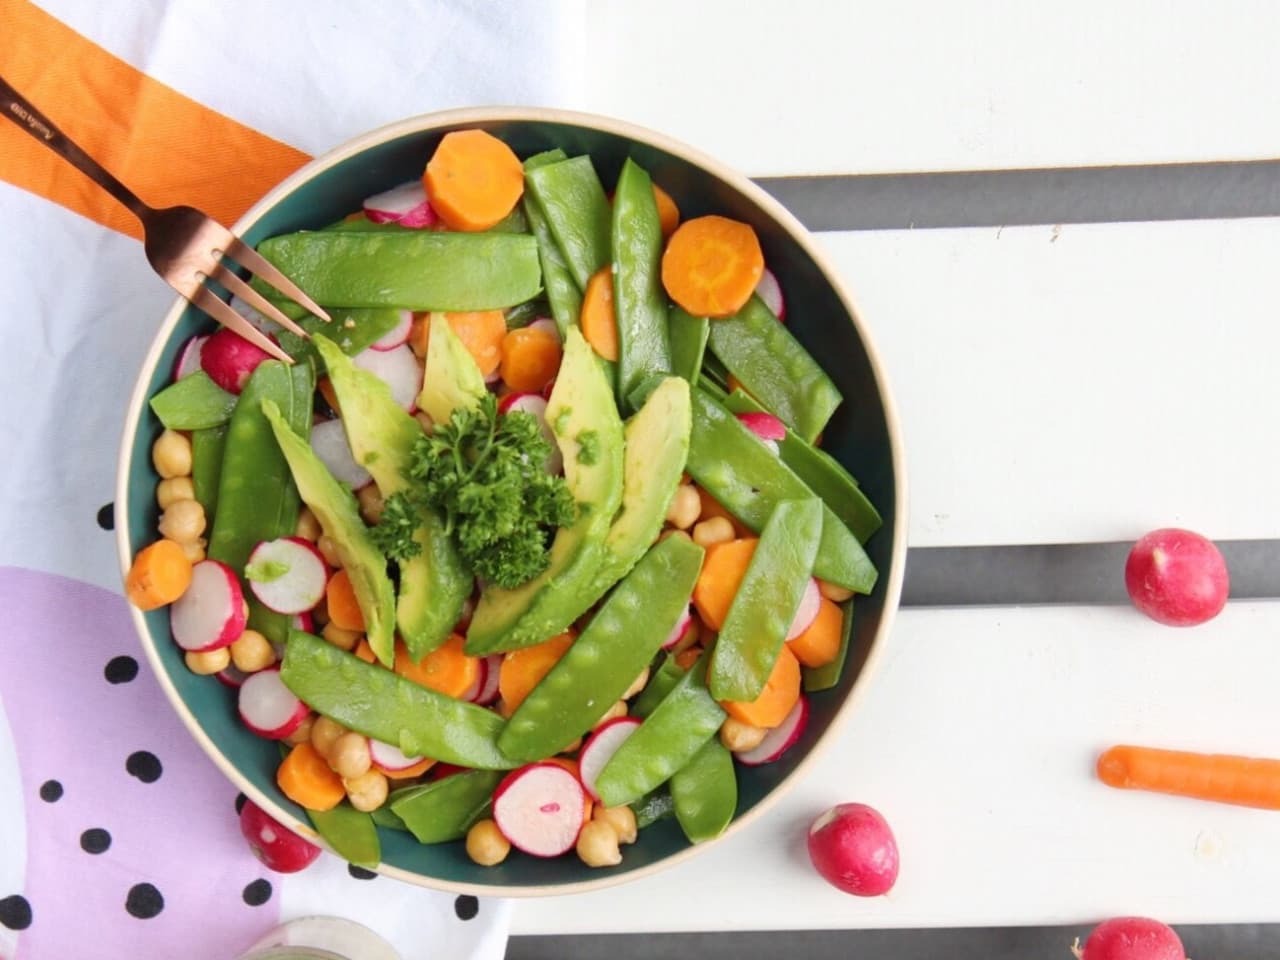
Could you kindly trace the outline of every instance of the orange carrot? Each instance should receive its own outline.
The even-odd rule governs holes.
[[[693,602],[703,621],[717,632],[722,626],[756,548],[759,538],[744,538],[715,544],[707,549],[703,565],[693,592]]]
[[[336,393],[328,377],[320,377],[317,381],[316,385],[318,390],[332,411],[340,414],[340,409]]]
[[[454,312],[445,314],[449,325],[475,360],[482,374],[486,377],[498,369],[502,356],[503,342],[507,333],[505,317],[501,310]]]
[[[189,586],[192,578],[192,564],[179,544],[172,540],[161,539],[139,551],[127,575],[125,585],[127,597],[140,610],[152,610],[171,603],[179,599]]]
[[[507,144],[487,132],[479,130],[462,130],[446,134],[437,147],[423,174],[424,187],[432,207],[450,229],[462,231],[482,231],[494,226],[511,212],[522,195],[524,183],[523,169],[520,160]]]
[[[327,761],[317,752],[310,742],[303,742],[293,747],[279,766],[277,772],[277,784],[286,796],[306,809],[318,811],[330,810],[343,800],[345,793],[341,777],[330,768]]]
[[[695,645],[687,648],[678,652],[675,657],[675,663],[682,669],[687,670],[693,666],[703,653],[703,649]]]
[[[374,766],[390,780],[401,780],[414,778],[422,775],[437,762],[433,759],[424,757],[416,763],[403,769],[393,770],[383,767],[375,763]]]
[[[549,757],[545,762],[556,764],[570,772],[581,782],[579,763],[574,759],[562,756]],[[583,820],[584,824],[591,819],[593,804],[591,796],[584,791],[584,807]]]
[[[754,230],[746,224],[715,215],[709,215],[687,221],[678,227],[671,237],[663,255],[661,268],[663,285],[673,300],[693,316],[725,317],[737,312],[749,299],[762,275],[764,266],[763,255]]]
[[[800,663],[785,644],[781,649],[772,671],[761,694],[754,701],[722,701],[721,705],[731,717],[749,725],[770,729],[779,725],[795,705],[799,697],[801,688]]]
[[[805,631],[786,643],[803,666],[814,668],[826,665],[835,659],[840,650],[843,621],[843,612],[837,604],[824,597],[820,601],[819,611],[815,619]]]
[[[413,316],[408,343],[414,354],[420,359],[425,359],[429,342],[430,322],[430,314],[426,312],[414,312]]]
[[[348,574],[345,569],[340,569],[331,576],[326,587],[326,604],[330,622],[344,630],[365,631],[365,621]]]
[[[502,344],[500,369],[502,379],[512,390],[525,392],[540,393],[556,375],[561,361],[562,351],[558,335],[548,330],[534,327],[512,330],[506,334]]]
[[[1097,775],[1104,784],[1121,789],[1139,789],[1238,805],[1268,809],[1280,809],[1280,760],[1228,755],[1194,753],[1120,744],[1105,751],[1097,760]]]
[[[754,536],[753,532],[733,515],[708,492],[700,486],[694,486],[699,497],[701,505],[699,519],[703,520],[716,517],[723,517],[731,522],[738,538],[742,538]]]
[[[362,637],[358,642],[353,652],[354,656],[368,663],[374,663],[378,662],[376,655],[373,651],[367,639]]]
[[[573,631],[566,631],[539,644],[508,652],[503,659],[499,675],[499,691],[504,707],[512,712],[528,695],[566,652],[575,639]]]
[[[613,299],[614,294],[611,268],[607,265],[592,275],[587,284],[580,312],[579,323],[584,337],[598,355],[607,360],[616,362],[619,354],[618,335]]]
[[[420,685],[451,697],[458,697],[474,684],[479,674],[479,658],[467,656],[463,651],[464,638],[458,634],[451,634],[444,644],[427,654],[417,664],[413,661],[403,643],[396,642],[393,670],[399,675]]]
[[[677,228],[680,218],[679,210],[673,198],[654,182],[652,186],[659,217],[661,233],[664,238],[669,237]]]

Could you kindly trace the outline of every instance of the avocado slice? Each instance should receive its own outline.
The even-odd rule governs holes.
[[[465,650],[470,656],[532,645],[562,631],[590,605],[590,589],[606,554],[605,541],[622,498],[623,476],[623,430],[612,391],[590,347],[575,326],[566,331],[564,357],[545,415],[564,458],[566,483],[579,507],[576,522],[558,530],[552,543],[548,568],[528,583],[511,590],[490,586],[483,591],[467,634]]]
[[[418,406],[438,424],[448,421],[454,409],[474,407],[486,393],[484,378],[475,360],[450,325],[443,313],[432,312],[429,318],[430,327],[424,381],[418,399]]]

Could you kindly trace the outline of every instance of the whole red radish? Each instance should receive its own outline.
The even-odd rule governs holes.
[[[232,393],[239,394],[248,378],[260,363],[270,358],[269,354],[229,329],[221,328],[209,337],[203,345],[200,355],[200,364],[205,373],[219,386]]]
[[[814,867],[823,878],[843,892],[866,897],[883,895],[893,887],[899,873],[899,853],[893,833],[884,818],[872,807],[859,803],[842,803],[821,814],[811,825],[808,835],[808,851]]]
[[[311,864],[320,855],[320,848],[292,832],[271,817],[251,800],[244,802],[239,819],[241,831],[255,856],[270,869],[282,873],[298,872]]]
[[[1165,924],[1153,919],[1138,917],[1121,917],[1107,920],[1100,924],[1091,932],[1082,949],[1075,951],[1080,960],[1187,960],[1184,948],[1177,934]]]
[[[1129,596],[1138,610],[1160,623],[1173,626],[1190,626],[1203,623],[1213,618],[1223,609],[1229,593],[1229,577],[1224,559],[1213,542],[1194,532],[1175,528],[1164,528],[1147,533],[1130,549],[1125,568],[1125,583]]]

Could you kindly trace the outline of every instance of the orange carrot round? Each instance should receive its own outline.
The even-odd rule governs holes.
[[[1280,760],[1166,750],[1140,746],[1120,745],[1106,750],[1097,761],[1097,775],[1103,783],[1114,788],[1144,790],[1244,806],[1280,810]]]
[[[841,642],[843,622],[843,612],[837,604],[824,597],[820,601],[819,611],[814,620],[806,630],[786,643],[800,663],[809,668],[821,667],[833,661],[839,653]]]
[[[427,165],[423,177],[424,187],[432,207],[449,229],[472,232],[489,229],[510,214],[523,193],[524,177],[521,162],[509,146],[489,133],[478,129],[450,132],[444,136]]]
[[[374,766],[390,780],[400,780],[409,779],[420,776],[425,773],[437,763],[434,759],[424,757],[411,766],[395,770],[381,766],[375,763]]]
[[[661,233],[664,238],[670,236],[678,227],[680,218],[679,209],[673,198],[664,190],[653,182],[652,187],[659,218]]]
[[[417,664],[411,659],[403,643],[396,643],[393,669],[397,674],[420,685],[451,697],[458,697],[474,684],[479,675],[479,658],[467,656],[463,651],[464,638],[458,634],[451,634],[444,644],[427,654]]]
[[[754,701],[722,701],[721,705],[729,715],[743,723],[758,727],[769,728],[778,726],[786,717],[799,698],[801,687],[800,663],[785,644],[781,649],[772,671],[760,695]]]
[[[287,797],[306,809],[318,811],[330,810],[342,801],[346,793],[340,776],[331,769],[328,763],[309,742],[303,742],[293,747],[278,767],[276,779],[279,787]]]
[[[758,538],[745,538],[714,544],[707,549],[703,565],[694,588],[693,602],[702,620],[714,630],[721,628],[758,544]]]
[[[566,631],[539,644],[508,652],[504,657],[499,672],[499,694],[507,711],[513,711],[538,684],[571,646],[575,636],[572,631]]]
[[[316,384],[318,390],[331,410],[340,414],[340,408],[337,396],[331,382],[328,377],[319,377]]]
[[[141,610],[152,610],[171,603],[180,598],[190,584],[192,577],[192,565],[181,546],[172,540],[161,539],[139,551],[126,577],[125,588],[128,599]]]
[[[353,655],[367,663],[372,664],[378,662],[377,657],[367,639],[368,638],[361,637],[353,651]]]
[[[674,301],[694,316],[725,317],[737,312],[747,301],[756,288],[764,269],[763,254],[754,230],[746,224],[715,215],[708,215],[684,222],[672,234],[662,258],[661,271],[664,288]]]
[[[619,354],[618,333],[613,300],[614,294],[611,268],[606,265],[589,278],[584,294],[579,322],[584,337],[598,355],[607,360],[616,362]]]
[[[507,333],[505,317],[501,310],[486,311],[454,312],[444,314],[451,328],[475,360],[482,374],[487,377],[498,368],[502,358],[503,342]]]
[[[512,389],[518,391],[540,393],[557,374],[561,362],[562,350],[558,336],[549,330],[536,327],[511,330],[503,340],[500,368],[502,380]]]
[[[326,587],[326,604],[330,622],[341,629],[353,631],[365,631],[365,621],[352,585],[349,575],[345,569],[340,569],[331,576]]]

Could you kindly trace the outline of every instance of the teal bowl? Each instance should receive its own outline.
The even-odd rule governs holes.
[[[674,197],[684,218],[715,212],[749,223],[757,230],[767,262],[787,294],[787,325],[824,366],[846,398],[825,430],[824,445],[856,478],[883,515],[884,524],[866,546],[881,575],[872,595],[857,600],[849,659],[839,686],[811,698],[811,720],[802,739],[776,763],[753,768],[739,767],[739,814],[717,841],[691,846],[672,818],[647,827],[616,868],[589,869],[572,854],[548,861],[514,853],[502,865],[486,868],[469,861],[461,842],[423,847],[405,833],[380,828],[384,874],[433,888],[491,896],[544,896],[598,889],[646,875],[695,855],[761,816],[800,778],[837,734],[867,686],[898,606],[906,552],[905,463],[897,415],[880,359],[846,289],[812,238],[790,213],[750,180],[697,151],[657,133],[604,117],[544,109],[485,108],[444,112],[408,119],[360,136],[309,163],[263,198],[232,229],[252,245],[274,234],[324,226],[359,208],[363,198],[420,175],[426,159],[445,132],[482,127],[506,141],[522,157],[554,147],[591,156],[605,184],[613,183],[626,157],[633,157]],[[146,613],[130,608],[146,655],[168,698],[198,744],[237,787],[275,817],[306,836],[315,837],[303,811],[275,786],[278,746],[254,735],[240,723],[230,691],[213,679],[190,674],[169,634],[167,610]],[[168,382],[179,347],[190,336],[214,327],[207,317],[179,299],[166,315],[139,374],[127,412],[117,476],[117,543],[122,572],[139,549],[154,539],[158,517],[150,447],[162,429],[146,401]]]

